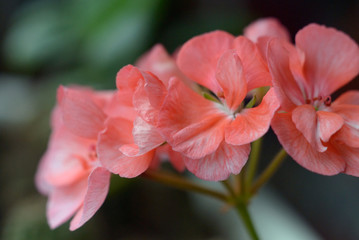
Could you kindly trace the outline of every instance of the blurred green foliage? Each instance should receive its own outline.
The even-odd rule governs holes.
[[[159,12],[166,2],[162,0],[153,0],[149,1],[143,0],[104,0],[100,1],[94,0],[81,0],[77,1],[41,1],[31,2],[18,11],[14,21],[5,39],[4,47],[5,61],[9,68],[31,74],[47,71],[57,79],[56,73],[60,74],[63,83],[76,83],[81,82],[89,84],[96,82],[103,86],[114,86],[114,74],[123,65],[132,62],[147,48],[156,24],[160,19]]]

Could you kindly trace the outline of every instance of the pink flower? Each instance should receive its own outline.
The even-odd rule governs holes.
[[[173,151],[168,145],[162,146],[166,140],[161,136],[156,127],[158,120],[159,111],[162,106],[163,100],[167,92],[168,79],[173,76],[183,77],[182,74],[177,67],[174,61],[161,45],[156,45],[151,51],[141,58],[138,64],[142,68],[150,71],[145,71],[131,65],[125,66],[118,72],[117,81],[118,95],[122,97],[123,101],[116,103],[120,106],[126,104],[132,114],[124,113],[116,118],[111,118],[106,121],[106,129],[100,136],[100,140],[98,145],[99,153],[99,158],[103,165],[113,173],[118,174],[123,177],[135,177],[141,174],[150,167],[157,167],[161,160],[169,157],[171,162],[176,169],[180,171],[184,171],[184,165],[181,156]],[[161,77],[159,80],[151,71]]]
[[[296,36],[296,47],[277,39],[270,42],[267,56],[269,65],[273,78],[273,85],[281,104],[281,111],[274,117],[272,126],[285,150],[302,166],[314,172],[327,175],[331,175],[343,172],[353,175],[359,176],[359,147],[358,143],[359,129],[359,107],[358,103],[359,95],[358,91],[345,94],[332,103],[330,95],[339,88],[346,84],[359,73],[359,49],[357,44],[345,34],[334,29],[314,24],[310,24],[298,32]]]
[[[97,157],[96,146],[98,133],[102,130],[104,121],[108,115],[102,109],[111,110],[109,108],[113,92],[106,92],[96,93],[89,89],[69,88],[60,87],[58,90],[58,104],[53,111],[51,122],[52,128],[52,133],[47,151],[41,160],[36,176],[36,184],[39,191],[49,197],[47,205],[47,218],[51,228],[55,228],[62,224],[74,215],[70,225],[70,230],[74,230],[80,227],[91,218],[100,207],[104,201],[108,191],[109,186],[110,174],[106,169],[102,167]]]
[[[183,45],[178,55],[177,62],[180,69],[187,77],[202,86],[203,92],[196,92],[188,87],[181,81],[175,77],[170,80],[168,91],[161,110],[158,125],[162,134],[174,150],[184,155],[186,167],[199,178],[216,181],[226,179],[231,173],[238,174],[247,160],[250,149],[250,143],[265,134],[268,129],[274,112],[279,106],[273,91],[269,91],[258,106],[251,108],[245,108],[243,102],[248,92],[258,87],[271,85],[269,72],[255,44],[246,38],[241,36],[237,38],[223,31],[216,31],[195,37]]]

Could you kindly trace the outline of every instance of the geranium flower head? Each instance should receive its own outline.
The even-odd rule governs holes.
[[[272,40],[269,45],[267,59],[272,74],[274,88],[281,103],[282,112],[278,113],[273,120],[272,126],[285,150],[300,164],[308,169],[318,173],[329,175],[344,172],[359,175],[359,171],[352,169],[358,167],[358,162],[353,161],[349,164],[346,156],[349,150],[344,154],[343,150],[352,145],[349,137],[346,141],[343,137],[339,139],[338,135],[343,135],[343,130],[347,136],[357,134],[353,128],[348,132],[348,126],[353,125],[353,121],[356,122],[355,118],[359,116],[358,109],[355,105],[357,94],[350,94],[353,104],[347,102],[343,104],[339,101],[332,102],[331,94],[354,78],[359,73],[359,47],[350,37],[340,31],[315,24],[311,24],[298,32],[296,36],[296,47],[286,42],[276,39]],[[350,159],[359,157],[354,152]]]
[[[240,172],[248,157],[250,150],[250,143],[263,135],[268,129],[273,114],[279,105],[272,90],[268,92],[259,105],[253,108],[245,108],[243,102],[248,92],[258,87],[270,85],[270,76],[264,61],[254,43],[242,36],[236,38],[228,33],[221,31],[213,31],[193,38],[183,45],[178,54],[177,63],[181,71],[190,79],[202,86],[203,92],[198,93],[189,88],[177,78],[172,78],[169,85],[168,92],[161,110],[158,127],[168,143],[177,151],[184,155],[186,167],[197,176],[203,179],[216,181],[225,179],[232,173],[236,174]]]
[[[103,125],[106,115],[101,109],[109,102],[114,92],[106,92],[96,93],[90,89],[78,88],[68,88],[60,87],[58,90],[58,104],[53,111],[51,120],[52,132],[48,148],[40,162],[36,177],[36,184],[39,191],[49,197],[47,205],[47,218],[51,228],[55,228],[62,224],[70,218],[74,216],[70,224],[70,230],[74,230],[80,227],[91,218],[100,207],[104,201],[108,191],[109,186],[110,174],[98,161],[96,148],[97,136]]]

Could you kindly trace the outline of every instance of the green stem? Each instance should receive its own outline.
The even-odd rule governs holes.
[[[225,180],[220,182],[223,184],[223,185],[227,190],[231,196],[232,197],[235,199],[236,198],[236,194],[233,188],[231,183],[230,183],[229,179]]]
[[[260,154],[262,143],[262,138],[260,138],[258,139],[252,143],[252,148],[248,163],[245,179],[244,178],[245,184],[245,188],[248,192],[249,191],[255,175],[257,169],[259,156]]]
[[[248,211],[247,206],[242,200],[238,200],[236,206],[237,211],[242,219],[247,230],[249,234],[253,240],[259,240],[259,238],[254,226],[253,222],[250,216]]]
[[[273,159],[271,162],[263,172],[254,183],[251,190],[251,195],[254,195],[268,180],[272,177],[283,161],[287,155],[287,154],[284,149],[281,149]]]
[[[228,197],[224,194],[204,187],[196,184],[182,177],[177,176],[168,172],[160,171],[147,170],[144,174],[144,176],[150,179],[176,188],[179,189],[190,191],[192,191],[206,195],[216,198],[225,202],[228,202]]]

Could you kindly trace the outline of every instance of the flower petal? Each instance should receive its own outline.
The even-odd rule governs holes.
[[[268,130],[273,116],[275,112],[279,107],[279,103],[276,97],[273,89],[270,89],[265,96],[262,101],[260,105],[254,108],[246,109],[242,110],[239,114],[236,115],[235,119],[225,130],[225,139],[227,143],[234,145],[240,145],[247,144],[263,136]]]
[[[344,173],[350,175],[354,176],[359,177],[359,148],[354,148],[346,146],[348,145],[342,144],[338,144],[337,147],[340,152],[345,160],[346,162],[346,167]]]
[[[165,141],[156,128],[149,124],[140,117],[137,117],[134,123],[134,126],[132,131],[134,142],[134,144],[128,144],[120,147],[120,151],[127,156],[132,157],[141,155],[150,151],[154,149],[164,143]]]
[[[99,167],[94,169],[91,173],[88,178],[88,186],[83,205],[72,220],[70,224],[70,230],[73,231],[79,228],[91,218],[102,205],[107,195],[109,189],[110,179],[110,174],[105,168]]]
[[[241,170],[247,161],[250,150],[250,144],[243,145],[239,146],[235,146],[228,144],[223,141],[220,145],[216,151],[204,157],[198,159],[184,158],[186,166],[190,172],[191,172],[201,179],[213,181],[220,181],[224,180],[228,178],[230,174],[238,174]]]
[[[233,42],[233,47],[240,58],[243,66],[244,75],[247,82],[247,92],[257,87],[270,86],[272,85],[271,78],[267,65],[261,55],[255,44],[248,39],[242,36],[238,36]]]
[[[142,74],[141,73],[137,68],[132,65],[126,65],[125,67],[121,68],[117,74],[116,79],[116,83],[117,89],[119,89],[121,91],[126,91],[131,90],[133,93],[137,86],[138,80],[138,79],[142,78]]]
[[[342,127],[344,123],[344,119],[339,115],[335,113],[324,111],[317,111],[318,130],[320,139],[325,142],[328,142],[331,136],[335,133]]]
[[[216,77],[218,82],[223,90],[225,100],[229,108],[234,112],[239,106],[245,97],[247,93],[247,84],[244,77],[242,70],[242,65],[241,61],[238,56],[234,51],[229,50],[222,55],[218,63]]]
[[[344,171],[345,167],[345,161],[334,147],[329,143],[326,151],[322,152],[317,151],[315,146],[308,142],[301,132],[297,129],[295,125],[292,121],[291,113],[279,113],[274,116],[272,123],[272,127],[278,138],[280,143],[289,155],[299,164],[305,168],[309,170],[320,174],[327,175],[332,175],[337,174]]]
[[[53,192],[49,195],[49,199],[47,205],[47,219],[50,227],[53,229],[59,226],[71,218],[75,213],[81,206],[83,202],[86,193],[87,187],[87,179],[85,176],[83,179],[65,187],[55,188]]]
[[[87,162],[87,159],[90,148],[96,144],[95,140],[78,137],[70,132],[64,125],[62,119],[62,113],[60,108],[56,106],[52,114],[52,134],[51,134],[47,150],[41,160],[35,177],[37,186],[40,192],[44,194],[48,194],[51,188],[72,184],[85,175],[88,174],[89,166]]]
[[[129,145],[133,144],[133,140],[132,131],[133,126],[132,122],[125,119],[117,118],[112,119],[108,119],[106,123],[106,129],[99,135],[99,139],[97,147],[98,151],[98,158],[102,165],[106,168],[113,173],[118,174],[122,177],[132,178],[137,176],[144,172],[149,166],[154,155],[154,150],[142,155],[135,157],[129,157],[122,153],[120,150],[124,145],[129,144]]]
[[[102,110],[101,106],[97,106],[94,92],[87,89],[74,89],[70,88],[60,87],[58,90],[59,105],[61,109],[63,116],[63,120],[66,127],[72,132],[77,135],[85,138],[89,138],[96,139],[99,132],[103,129],[106,116]]]
[[[156,149],[156,154],[155,158],[156,164],[154,169],[157,169],[160,162],[165,161],[169,161],[178,172],[183,172],[185,169],[184,161],[183,159],[183,155],[180,153],[172,150],[172,147],[168,144],[166,144],[161,146]],[[153,165],[152,163],[151,166]]]
[[[298,32],[296,36],[296,46],[304,52],[305,56],[304,74],[312,85],[312,96],[328,96],[354,78],[359,72],[359,47],[349,36],[333,28],[329,28],[315,24],[310,24]]]
[[[355,90],[350,90],[352,91],[348,91],[339,96],[332,104],[332,107],[338,106],[340,109],[340,105],[344,104],[353,105],[359,105],[359,91]]]
[[[200,158],[205,156],[215,151],[224,138],[224,132],[225,126],[229,124],[230,119],[226,119],[221,116],[214,116],[205,119],[197,123],[194,123],[176,132],[173,136],[173,142],[172,144],[173,150],[180,152],[186,156],[192,158]]]
[[[143,72],[142,73],[143,78],[139,79],[137,87],[133,95],[133,102],[135,109],[142,118],[149,123],[153,125],[157,125],[159,111],[162,106],[165,97],[167,93],[167,91],[163,83],[155,76],[149,73]]]
[[[234,37],[228,33],[223,31],[215,31],[213,32],[207,33],[193,38],[185,43],[181,48],[177,58],[177,63],[181,71],[188,77],[192,80],[216,93],[222,90],[217,81],[215,75],[216,68],[218,60],[225,51],[231,48]]]
[[[320,139],[320,131],[318,127],[318,123],[316,111],[312,105],[305,104],[305,105],[298,106],[298,107],[293,110],[292,115],[292,120],[297,129],[302,133],[305,138],[312,146],[316,147],[317,151],[323,152],[327,150],[327,147],[323,145]],[[325,128],[326,124],[324,119],[322,119],[322,125],[321,127]],[[323,132],[322,135],[327,136]],[[328,135],[332,135],[330,134],[328,133]]]
[[[333,112],[340,115],[344,120],[344,125],[342,129],[336,135],[336,140],[338,140],[350,146],[355,148],[359,148],[359,105],[339,104],[333,104],[332,107]],[[345,102],[343,100],[342,98],[341,102]]]
[[[162,81],[167,89],[170,78],[174,76],[181,79],[185,79],[185,77],[178,67],[173,57],[169,55],[164,47],[160,44],[156,44],[150,51],[143,56],[137,61],[136,66],[144,70],[149,71],[155,74]]]
[[[223,139],[224,135],[224,125],[231,120],[226,113],[219,109],[220,104],[208,100],[198,94],[183,84],[180,80],[173,78],[170,82],[168,93],[161,110],[158,128],[161,133],[174,150],[193,158],[199,158],[215,151]]]
[[[342,143],[344,143],[349,146],[355,148],[359,148],[359,130],[349,125],[345,124],[344,124],[342,128],[337,132],[335,136],[335,140],[339,141]]]
[[[285,111],[289,111],[296,107],[296,105],[300,105],[304,103],[303,95],[301,90],[293,76],[291,71],[290,58],[290,52],[286,48],[295,48],[286,43],[282,42],[277,39],[270,40],[268,47],[268,54],[267,56],[269,69],[272,76],[272,80],[275,91],[278,98],[281,104],[281,106]]]
[[[105,106],[104,111],[109,117],[120,117],[125,118],[132,121],[136,118],[137,114],[133,106],[133,102],[132,99],[133,95],[133,91],[129,89],[125,90],[117,91],[107,105]]]
[[[286,28],[276,19],[274,18],[263,18],[253,22],[244,29],[244,36],[245,36],[254,42],[257,42],[258,38],[265,36],[272,37],[276,37],[281,38],[287,41],[290,41],[290,35]]]

